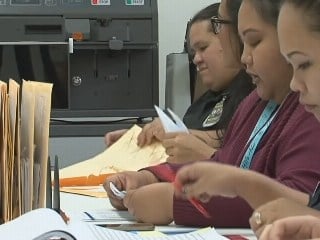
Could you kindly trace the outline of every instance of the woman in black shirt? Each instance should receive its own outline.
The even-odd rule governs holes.
[[[251,78],[247,75],[240,62],[228,64],[224,60],[223,52],[218,37],[213,31],[211,23],[211,18],[217,15],[219,4],[215,3],[199,11],[189,22],[187,32],[187,44],[190,57],[197,70],[202,82],[208,89],[205,93],[192,103],[184,115],[183,120],[188,129],[191,134],[183,133],[175,133],[165,134],[159,119],[156,119],[150,123],[145,125],[138,138],[138,145],[142,147],[149,144],[154,140],[161,140],[169,156],[167,161],[176,162],[182,162],[206,159],[210,157],[221,144],[223,140],[224,133],[237,107],[240,103],[254,88]],[[113,131],[105,135],[106,144],[110,145],[118,139],[126,130]]]

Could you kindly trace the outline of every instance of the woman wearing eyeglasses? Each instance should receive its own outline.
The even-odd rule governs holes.
[[[213,30],[220,40],[223,49],[225,61],[231,66],[236,65],[243,67],[243,65],[240,60],[243,49],[243,45],[239,37],[238,32],[238,10],[240,5],[242,1],[238,0],[233,1],[231,0],[226,0],[221,2],[219,11],[217,15],[212,17],[211,20]]]
[[[187,40],[188,51],[191,57],[203,84],[209,89],[190,106],[183,118],[183,121],[188,128],[191,134],[187,133],[171,133],[166,135],[158,118],[144,127],[138,137],[138,144],[142,147],[149,144],[155,140],[160,140],[167,151],[168,157],[166,162],[175,163],[185,163],[198,160],[209,159],[217,149],[219,149],[223,140],[226,129],[237,107],[240,103],[254,88],[251,78],[245,71],[240,62],[230,64],[229,62],[224,61],[224,56],[219,38],[213,31],[211,20],[213,16],[217,16],[219,3],[214,3],[199,11],[188,23]],[[118,208],[123,208],[123,203],[114,197],[109,187],[110,180],[121,188],[125,187],[116,180],[121,176],[127,176],[129,173],[124,172],[109,178],[105,185],[110,198],[111,203]],[[117,131],[106,134],[108,138],[112,135],[117,133]],[[153,134],[154,130],[157,134]]]
[[[198,75],[202,83],[208,90],[191,104],[187,110],[183,118],[183,122],[188,128],[191,134],[185,133],[177,133],[165,134],[164,130],[161,123],[158,118],[150,123],[145,125],[138,137],[137,142],[140,148],[150,144],[154,141],[162,141],[168,155],[167,161],[173,163],[184,163],[202,159],[206,159],[210,158],[216,149],[220,148],[225,131],[238,105],[254,88],[250,77],[245,71],[240,63],[234,64],[227,64],[224,59],[220,42],[217,36],[212,30],[210,19],[213,15],[217,15],[219,3],[215,3],[201,10],[188,22],[187,37],[189,55],[196,67]],[[118,130],[106,134],[105,139],[108,146],[118,140],[126,130]]]
[[[256,86],[256,90],[241,103],[228,127],[222,147],[213,156],[210,160],[192,164],[178,171],[182,165],[175,165],[167,163],[142,170],[137,173],[136,190],[128,191],[123,203],[138,221],[151,222],[157,224],[165,224],[173,221],[177,224],[193,226],[238,227],[249,227],[249,219],[253,208],[280,196],[288,196],[299,191],[311,194],[320,176],[320,165],[317,160],[320,153],[320,144],[318,140],[320,133],[320,126],[312,114],[306,112],[299,102],[299,95],[290,91],[290,82],[292,75],[292,68],[280,54],[276,25],[280,1],[270,0],[244,0],[243,2],[235,0],[222,0],[217,17],[212,19],[214,29],[222,44],[224,56],[231,64],[240,64],[240,55],[242,61]],[[181,199],[180,195],[189,199],[197,198],[203,202],[202,206],[211,217],[206,217],[200,208],[186,199]],[[173,185],[165,182],[175,179],[168,172],[178,172],[176,178],[176,186],[181,185],[177,191],[178,197],[174,196],[174,190]],[[238,33],[244,44],[242,55]],[[238,12],[241,3],[239,18]]]

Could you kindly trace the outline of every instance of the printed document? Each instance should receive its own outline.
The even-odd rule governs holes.
[[[109,229],[104,227],[100,227],[90,223],[79,221],[71,221],[70,223],[66,224],[58,213],[53,210],[44,208],[33,210],[19,217],[14,220],[0,226],[0,235],[2,239],[19,240],[45,239],[38,236],[44,236],[59,237],[72,240],[113,240],[117,239],[136,240],[142,240],[146,239],[151,240],[155,239],[162,240],[169,240],[173,239],[178,240],[201,240],[205,239],[216,240],[224,240],[228,239],[220,235],[212,228],[208,228],[193,232],[184,234],[170,235],[141,236],[136,233],[122,231]]]

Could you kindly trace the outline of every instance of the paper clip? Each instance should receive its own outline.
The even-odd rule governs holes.
[[[122,199],[125,197],[126,193],[126,191],[121,191],[115,186],[113,182],[110,182],[109,187],[110,185],[110,188],[114,195]]]

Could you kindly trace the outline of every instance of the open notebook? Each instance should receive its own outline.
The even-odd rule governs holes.
[[[50,209],[41,208],[36,210],[33,210],[12,221],[2,225],[0,225],[0,233],[1,239],[20,240],[40,240],[57,239],[59,238],[67,240],[112,240],[116,239],[137,240],[149,239],[150,240],[156,239],[163,240],[168,240],[172,239],[179,240],[196,240],[200,239],[221,240],[225,240],[226,238],[220,235],[212,228],[207,228],[197,231],[189,233],[176,235],[150,235],[142,236],[137,233],[114,230],[97,226],[93,224],[79,221],[72,221],[67,224],[63,221],[59,214]]]

